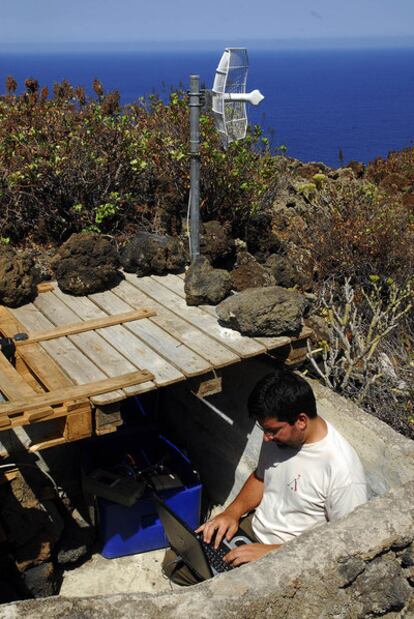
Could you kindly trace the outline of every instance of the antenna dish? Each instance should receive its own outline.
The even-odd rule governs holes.
[[[217,67],[212,90],[213,95],[212,108],[215,117],[217,130],[220,135],[225,148],[232,142],[244,138],[247,131],[246,101],[257,106],[264,98],[258,89],[246,94],[246,85],[248,70],[248,56],[246,48],[226,48]]]

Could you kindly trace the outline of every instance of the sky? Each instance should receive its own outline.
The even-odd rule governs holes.
[[[379,39],[401,40],[414,46],[414,0],[122,0],[0,0],[0,46],[15,45],[61,46],[67,43],[80,46],[101,44],[144,46],[152,42],[163,44],[170,42],[199,41],[201,46],[208,41],[249,41],[270,42],[319,41],[323,44],[336,39],[344,41],[375,41]]]

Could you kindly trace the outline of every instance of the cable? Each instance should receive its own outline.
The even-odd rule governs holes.
[[[189,250],[190,260],[192,259],[191,252],[191,242],[190,221],[190,213],[192,194],[192,190],[190,185],[190,187],[188,203],[186,219],[187,234],[188,240]]]

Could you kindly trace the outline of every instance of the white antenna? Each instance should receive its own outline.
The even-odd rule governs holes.
[[[232,142],[244,138],[247,131],[246,101],[257,106],[264,98],[258,89],[246,94],[246,84],[248,69],[248,57],[246,48],[226,48],[221,58],[216,71],[212,92],[212,109],[215,117],[217,130],[220,135],[225,149]],[[190,116],[191,171],[190,180],[190,251],[192,261],[200,254],[200,217],[199,208],[200,194],[199,190],[200,182],[200,155],[199,120],[202,92],[200,92],[198,75],[191,75],[189,96]]]
[[[247,124],[246,101],[256,106],[263,100],[263,96],[258,89],[246,94],[246,85],[248,70],[248,56],[246,48],[226,48],[217,67],[212,91],[213,95],[212,109],[215,117],[217,130],[220,134],[225,149],[230,142],[245,138],[247,130]]]

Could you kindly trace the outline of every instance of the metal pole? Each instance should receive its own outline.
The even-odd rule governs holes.
[[[190,144],[191,162],[190,185],[190,252],[192,262],[200,253],[200,151],[199,125],[200,109],[200,100],[199,75],[190,75],[190,90],[189,95],[190,117]]]

